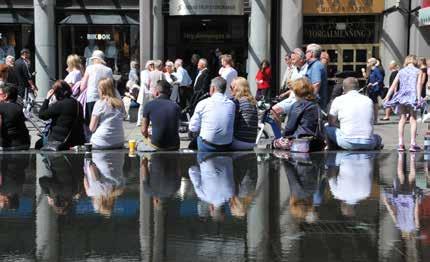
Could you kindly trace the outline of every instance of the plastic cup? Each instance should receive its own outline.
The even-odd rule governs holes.
[[[129,147],[129,154],[134,155],[135,155],[136,147],[136,140],[130,140],[128,141]]]

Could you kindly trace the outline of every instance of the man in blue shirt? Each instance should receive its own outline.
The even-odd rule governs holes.
[[[190,120],[189,126],[189,130],[194,133],[199,133],[197,140],[198,150],[204,152],[219,152],[228,151],[233,138],[233,133],[235,114],[235,103],[225,96],[226,86],[226,81],[221,77],[217,77],[212,79],[209,92],[211,97],[210,97],[199,102],[196,107],[193,115]]]
[[[308,44],[306,51],[306,59],[308,66],[306,76],[310,81],[315,88],[315,92],[319,97],[319,103],[322,109],[326,108],[328,101],[328,83],[327,72],[325,66],[319,61],[322,50],[321,46],[314,44]]]

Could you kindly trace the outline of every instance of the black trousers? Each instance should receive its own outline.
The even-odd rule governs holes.
[[[182,86],[179,88],[179,92],[180,100],[179,104],[181,108],[182,109],[186,108],[190,103],[191,98],[193,94],[193,88],[191,87]]]

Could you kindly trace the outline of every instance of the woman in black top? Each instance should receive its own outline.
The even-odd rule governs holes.
[[[1,132],[0,143],[0,150],[24,150],[29,149],[30,145],[30,139],[29,132],[25,124],[25,117],[22,110],[22,107],[15,103],[17,98],[18,92],[17,88],[9,84],[4,84],[0,84],[0,128]]]
[[[77,145],[81,145],[85,143],[85,139],[83,127],[83,109],[79,102],[72,98],[71,97],[72,92],[70,86],[64,81],[56,81],[51,89],[48,93],[46,98],[39,112],[39,117],[44,120],[48,120],[51,119],[51,124],[48,136],[48,141],[56,141],[64,143],[66,148],[72,147]],[[36,144],[36,149],[40,149],[43,145],[43,140],[39,140]],[[55,96],[56,102],[52,104],[49,103],[52,96]]]
[[[389,81],[389,86],[390,88],[395,79],[399,71],[399,66],[396,61],[392,61],[389,65],[390,74]],[[388,107],[388,108],[385,109],[385,116],[379,120],[383,121],[389,121],[392,113],[392,109]],[[392,94],[391,97],[387,98],[388,100],[392,98]]]

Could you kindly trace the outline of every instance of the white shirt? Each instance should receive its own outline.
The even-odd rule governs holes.
[[[218,145],[227,145],[232,143],[235,114],[235,103],[220,93],[215,93],[209,98],[203,100],[198,103],[189,124],[189,130],[192,132],[200,132],[200,137],[209,142]]]
[[[230,88],[231,84],[236,77],[237,79],[238,74],[236,70],[234,68],[230,67],[226,68],[222,67],[219,71],[219,75],[226,80],[226,90],[225,95],[230,98],[232,97]]]
[[[294,80],[293,81],[306,76],[308,66],[309,65],[305,64],[299,69],[298,67],[294,66],[293,67],[292,73],[290,77],[290,80]]]
[[[177,81],[181,87],[184,86],[191,86],[192,82],[192,80],[188,73],[183,67],[178,67],[180,68],[177,68],[175,73],[171,73],[177,78]]]
[[[78,82],[82,79],[82,75],[80,70],[74,69],[73,71],[69,72],[69,73],[64,80],[64,81],[72,86]]]
[[[351,205],[356,204],[360,201],[365,199],[369,196],[371,191],[373,171],[371,155],[363,153],[337,153],[336,158],[336,166],[339,166],[339,174],[337,177],[333,177],[329,179],[330,190],[335,198],[346,202],[346,203]]]
[[[374,123],[373,104],[371,99],[366,96],[362,95],[356,91],[349,91],[348,93],[334,99],[331,106],[329,114],[338,118],[340,125],[340,129],[344,137],[348,139],[360,138],[361,139],[370,139],[373,134],[373,121]]]
[[[98,85],[100,80],[106,78],[113,78],[113,76],[112,69],[104,65],[100,64],[94,64],[87,67],[86,71],[89,75],[87,86],[87,102],[94,102],[98,100],[99,98]]]

